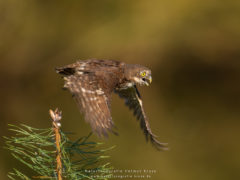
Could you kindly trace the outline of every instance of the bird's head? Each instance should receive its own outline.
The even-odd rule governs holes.
[[[151,70],[149,68],[139,65],[127,65],[125,72],[125,76],[127,80],[129,80],[134,83],[138,85],[145,85],[149,86],[152,81]]]

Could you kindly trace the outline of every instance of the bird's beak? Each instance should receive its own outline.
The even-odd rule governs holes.
[[[149,86],[150,85],[152,81],[152,77],[150,76],[149,76],[145,79],[147,79],[147,81],[146,85]]]
[[[149,77],[149,81],[151,84],[152,80],[152,77],[150,75]]]

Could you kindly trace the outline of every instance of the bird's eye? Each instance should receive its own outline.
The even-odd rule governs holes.
[[[146,74],[146,72],[141,72],[141,76],[144,77]]]

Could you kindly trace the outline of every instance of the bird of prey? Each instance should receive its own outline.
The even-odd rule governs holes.
[[[141,96],[136,85],[148,85],[152,82],[151,70],[143,66],[135,64],[125,64],[127,63],[111,60],[106,60],[91,59],[87,60],[83,60],[63,67],[56,68],[56,72],[62,75],[65,81],[64,88],[68,89],[72,94],[80,110],[84,115],[86,122],[90,123],[92,130],[100,136],[107,136],[109,132],[115,133],[113,129],[114,125],[110,112],[111,100],[111,94],[114,92],[124,99],[127,106],[133,111],[135,116],[140,122],[140,126],[144,133],[147,140],[150,140],[154,147],[155,147],[159,150],[166,150],[167,148],[166,143],[160,143],[152,132],[143,107]]]

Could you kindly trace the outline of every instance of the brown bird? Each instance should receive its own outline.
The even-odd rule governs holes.
[[[107,136],[109,132],[115,133],[113,130],[114,124],[110,113],[111,95],[112,91],[116,93],[125,100],[125,104],[131,109],[133,110],[134,114],[140,122],[140,126],[144,133],[147,140],[150,139],[151,143],[159,150],[166,150],[167,148],[166,143],[160,143],[152,132],[147,118],[143,108],[141,97],[136,85],[149,85],[152,81],[151,70],[143,66],[135,64],[134,65],[112,60],[105,60],[89,59],[91,60],[78,61],[75,63],[62,67],[56,68],[56,72],[64,76],[65,83],[63,87],[69,89],[77,103],[81,112],[84,114],[86,122],[90,123],[92,130],[100,136]]]

